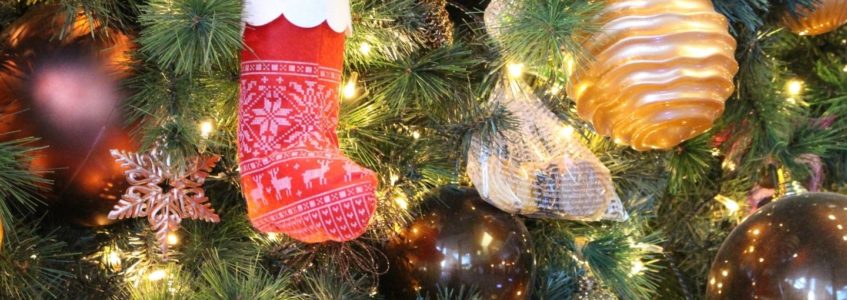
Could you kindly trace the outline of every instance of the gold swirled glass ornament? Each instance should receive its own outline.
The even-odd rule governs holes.
[[[790,13],[786,12],[782,18],[783,24],[793,32],[800,35],[808,35],[812,36],[827,33],[832,31],[847,23],[847,1],[841,0],[820,0],[812,10],[804,7],[798,8],[798,15],[794,15]]]
[[[716,13],[710,0],[610,0],[597,18],[602,27],[583,44],[593,60],[572,75],[568,88],[568,95],[576,101],[578,113],[584,119],[591,122],[599,133],[613,137],[617,143],[631,145],[635,150],[669,149],[688,139],[707,131],[723,112],[724,102],[734,91],[733,78],[739,67],[734,57],[736,42],[728,31],[728,21],[723,15]]]

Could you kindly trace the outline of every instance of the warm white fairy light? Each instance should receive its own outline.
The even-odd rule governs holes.
[[[165,278],[167,274],[165,270],[161,269],[159,269],[150,273],[146,278],[150,281],[156,282],[154,281],[159,281]]]
[[[643,262],[639,259],[635,259],[632,264],[630,274],[634,276],[634,275],[638,275],[642,273],[646,268]]]
[[[366,42],[362,42],[360,45],[359,49],[361,53],[365,55],[369,55],[371,51],[371,45]]]
[[[167,244],[170,245],[175,245],[179,244],[180,240],[178,235],[174,232],[171,232],[167,234]]]
[[[740,206],[738,202],[732,199],[722,195],[717,195],[714,199],[720,203],[724,205],[724,206],[730,214],[733,214],[739,210],[740,210]]]
[[[356,83],[358,80],[358,75],[360,75],[356,72],[353,72],[350,76],[346,84],[343,86],[342,93],[345,99],[354,99],[358,94]]]
[[[511,63],[507,65],[507,70],[510,76],[514,78],[522,77],[521,76],[524,71],[524,64],[520,63]]]
[[[800,96],[803,91],[805,83],[801,80],[797,79],[791,79],[793,80],[789,80],[786,84],[786,92],[787,92],[789,96],[794,96],[792,97]]]
[[[122,262],[119,254],[113,251],[108,254],[108,256],[107,260],[108,264],[114,268],[120,269],[121,263]]]
[[[564,126],[560,131],[560,135],[564,138],[572,138],[575,132],[575,129],[571,126]]]
[[[404,197],[400,196],[402,197],[396,197],[394,200],[394,201],[397,205],[399,207],[404,210],[407,210],[409,206],[408,200]]]
[[[201,136],[204,138],[208,138],[214,130],[214,126],[212,122],[210,121],[204,121],[200,123],[199,127]]]
[[[418,139],[420,138],[421,134],[418,130],[414,130],[413,132],[412,130],[412,135],[413,139],[417,140]]]
[[[344,98],[349,99],[355,98],[356,94],[357,96],[357,91],[355,82],[351,79],[345,85],[343,89],[343,92]]]
[[[279,234],[271,232],[267,234],[267,239],[270,241],[275,242],[279,240],[280,239]]]

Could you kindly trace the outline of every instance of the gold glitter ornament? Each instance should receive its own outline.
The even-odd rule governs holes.
[[[802,7],[798,7],[797,11],[798,15],[791,14],[789,11],[783,15],[782,24],[798,35],[808,35],[812,36],[827,33],[833,31],[847,23],[847,1],[841,0],[820,0],[813,9]]]
[[[726,18],[715,11],[710,0],[610,0],[596,19],[602,26],[597,33],[585,41],[584,48],[594,59],[573,74],[567,88],[568,95],[575,100],[580,117],[591,122],[599,133],[613,138],[619,144],[631,145],[635,150],[669,149],[710,129],[713,123],[723,112],[724,102],[734,91],[733,78],[739,68],[734,56],[736,42],[728,31],[729,25]]]

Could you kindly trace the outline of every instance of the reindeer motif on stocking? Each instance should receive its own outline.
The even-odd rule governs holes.
[[[263,232],[285,233],[298,240],[309,243],[328,241],[348,241],[363,234],[376,208],[377,177],[372,171],[359,167],[340,151],[336,134],[339,106],[339,86],[342,79],[345,33],[351,27],[349,0],[272,1],[245,0],[243,40],[245,46],[241,54],[241,93],[238,112],[239,163],[249,216],[253,226]]]
[[[274,169],[270,171],[271,177],[271,182],[274,189],[276,193],[277,197],[281,197],[281,190],[285,190],[287,196],[291,196],[292,183],[291,185],[292,177],[278,177],[279,169]]]

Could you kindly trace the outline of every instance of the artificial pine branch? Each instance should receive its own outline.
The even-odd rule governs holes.
[[[209,71],[220,68],[225,65],[234,64],[241,46],[241,0],[184,0],[180,1],[152,0],[140,7],[139,21],[143,27],[137,42],[141,45],[140,51],[144,53],[162,69],[173,70],[177,75],[190,74],[197,71]]]
[[[597,24],[591,19],[601,11],[602,4],[598,2],[575,0],[543,0],[539,1],[523,1],[508,5],[504,10],[499,28],[500,34],[496,39],[501,42],[502,53],[505,62],[524,64],[545,77],[554,78],[558,75],[567,77],[570,71],[568,65],[578,65],[590,59],[581,47],[581,41],[597,28]]]
[[[37,228],[23,221],[14,222],[14,234],[6,236],[0,254],[0,292],[0,298],[7,299],[37,299],[62,297],[61,285],[71,274],[65,270],[67,265],[74,254],[67,251],[65,243],[57,241],[52,232],[42,236],[37,232]],[[35,219],[32,223],[39,224],[44,219]]]
[[[34,171],[31,167],[35,152],[44,148],[43,146],[34,146],[38,139],[30,137],[0,142],[0,200],[0,221],[0,225],[6,230],[7,234],[13,234],[16,227],[12,226],[14,222],[13,210],[20,211],[24,213],[32,213],[37,205],[42,204],[39,193],[44,191],[52,182],[42,176],[48,171]],[[0,136],[10,135],[7,133]]]

